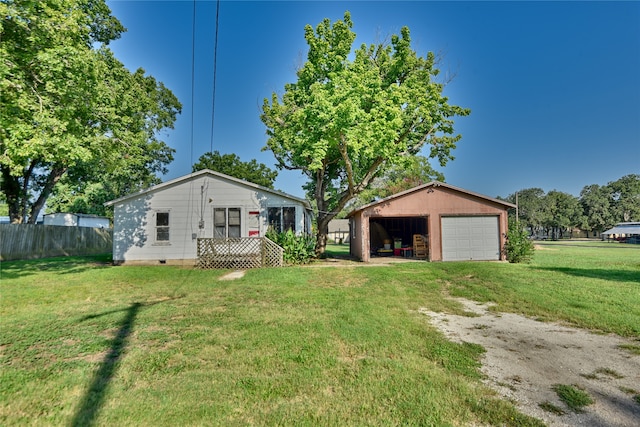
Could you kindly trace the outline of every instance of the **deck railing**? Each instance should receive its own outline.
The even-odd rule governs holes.
[[[282,267],[284,249],[266,237],[246,237],[244,238],[197,238],[197,245],[198,267],[205,269],[245,269],[267,267]]]

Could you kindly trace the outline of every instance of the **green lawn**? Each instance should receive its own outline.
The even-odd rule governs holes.
[[[462,296],[479,301],[492,301],[499,304],[493,310],[514,312],[545,320],[559,321],[584,328],[631,337],[640,337],[640,245],[633,245],[603,242],[567,241],[537,243],[539,247],[531,264],[473,263],[444,263],[432,264],[442,275],[441,279],[452,295]]]
[[[2,263],[0,274],[0,425],[296,425],[541,425],[520,413],[481,384],[478,360],[483,351],[478,345],[449,343],[417,310],[422,307],[437,311],[462,312],[447,295],[497,302],[497,310],[511,311],[640,339],[640,247],[612,244],[570,245],[553,242],[537,251],[532,264],[482,263],[410,263],[376,267],[295,267],[248,271],[243,279],[219,282],[222,271],[203,271],[166,266],[148,267],[113,267],[103,258],[78,258]]]
[[[328,257],[340,258],[349,257],[350,253],[350,247],[348,243],[343,244],[328,244],[326,248],[326,253]]]

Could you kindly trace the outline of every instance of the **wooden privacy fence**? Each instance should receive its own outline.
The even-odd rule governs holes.
[[[112,253],[112,230],[100,228],[63,226],[35,224],[0,224],[0,260],[11,260],[30,259],[63,256],[76,256]]]
[[[245,269],[265,267],[282,267],[284,249],[266,237],[249,237],[247,238],[197,238],[197,255],[198,259],[197,266],[204,269]]]

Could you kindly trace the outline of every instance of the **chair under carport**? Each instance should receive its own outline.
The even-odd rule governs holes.
[[[425,236],[418,234],[413,234],[413,253],[415,258],[426,259],[428,256],[428,244],[426,240]]]

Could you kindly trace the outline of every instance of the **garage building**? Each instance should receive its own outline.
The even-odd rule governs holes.
[[[505,256],[501,250],[504,246],[508,223],[508,210],[516,205],[456,187],[442,182],[433,181],[366,205],[349,214],[351,234],[351,255],[365,262],[369,261],[372,256],[406,256],[423,258],[432,261],[481,260],[504,260]]]

